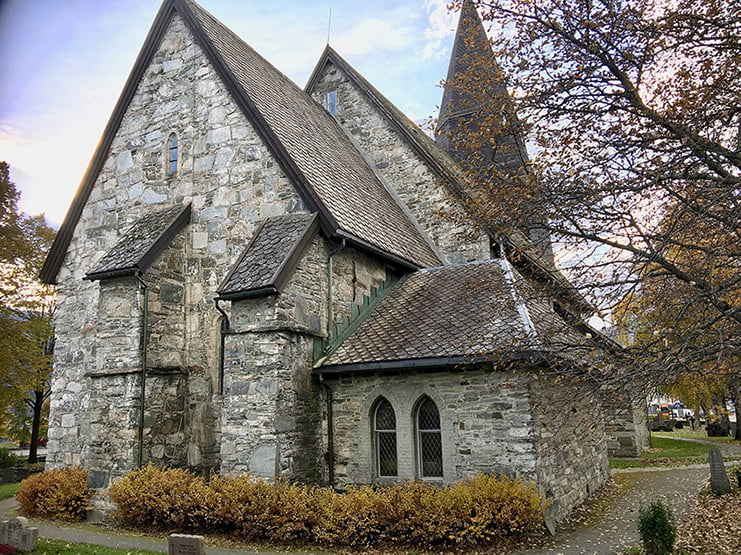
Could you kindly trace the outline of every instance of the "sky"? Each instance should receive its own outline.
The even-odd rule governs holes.
[[[22,193],[20,208],[28,214],[45,213],[51,225],[59,227],[160,5],[161,0],[0,0],[0,159],[11,164],[11,179]],[[201,5],[303,88],[329,37],[330,44],[352,65],[413,120],[422,119],[435,114],[442,95],[440,81],[445,78],[458,13],[448,13],[445,0],[283,0],[276,2],[260,0],[199,0]]]

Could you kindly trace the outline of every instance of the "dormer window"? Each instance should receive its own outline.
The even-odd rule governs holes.
[[[168,143],[168,167],[167,174],[171,176],[177,174],[178,158],[178,140],[177,135],[174,133],[170,135]]]
[[[326,97],[327,109],[330,114],[335,115],[337,112],[337,91],[328,91]]]

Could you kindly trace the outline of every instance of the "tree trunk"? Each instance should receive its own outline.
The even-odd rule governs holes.
[[[31,436],[29,450],[28,463],[37,463],[37,452],[41,419],[42,408],[45,397],[43,391],[35,391],[31,394],[33,395],[32,404],[33,417],[31,431]]]

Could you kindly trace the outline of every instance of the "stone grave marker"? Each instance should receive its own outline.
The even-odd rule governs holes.
[[[171,534],[168,538],[168,555],[205,555],[204,537],[202,536],[181,534]]]
[[[709,451],[710,460],[711,487],[712,491],[718,494],[727,493],[731,491],[731,485],[725,469],[722,456],[718,448],[714,447]]]
[[[36,549],[38,540],[38,528],[28,526],[28,520],[22,517],[17,517],[10,520],[0,521],[0,544],[11,545],[19,551],[32,551]]]

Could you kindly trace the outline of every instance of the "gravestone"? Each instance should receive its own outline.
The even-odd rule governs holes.
[[[171,534],[168,538],[168,555],[205,555],[204,539],[202,536],[181,534]]]
[[[718,448],[714,447],[709,451],[710,459],[711,489],[714,493],[721,494],[727,493],[731,491],[731,485],[725,469],[722,456]]]
[[[22,552],[36,550],[38,539],[38,528],[28,526],[28,521],[22,517],[17,517],[10,520],[0,521],[0,544],[12,546]]]

